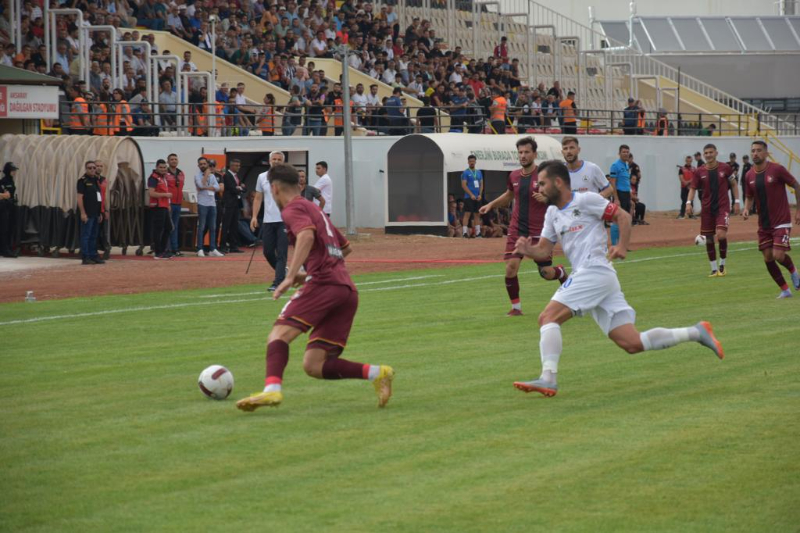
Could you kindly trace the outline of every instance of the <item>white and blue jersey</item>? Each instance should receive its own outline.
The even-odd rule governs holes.
[[[571,186],[573,192],[590,192],[599,193],[610,186],[609,182],[602,170],[595,163],[583,160],[579,168],[575,170],[569,170],[570,174]]]
[[[465,182],[467,187],[472,194],[476,198],[480,195],[482,182],[484,178],[481,170],[475,169],[475,170],[467,168],[462,174],[461,178],[462,182]],[[464,196],[466,198],[471,198],[466,192]]]

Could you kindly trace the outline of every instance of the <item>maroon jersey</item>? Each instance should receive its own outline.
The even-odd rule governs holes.
[[[327,216],[313,203],[300,196],[290,202],[281,212],[281,216],[286,227],[290,243],[294,246],[298,234],[307,229],[314,230],[314,242],[304,266],[308,275],[307,283],[317,285],[344,285],[356,289],[346,269],[342,249],[348,246],[349,242],[329,221]]]
[[[510,225],[508,231],[509,239],[521,237],[539,237],[543,228],[544,220],[548,205],[537,201],[533,198],[533,194],[538,192],[538,166],[530,176],[523,176],[522,169],[515,170],[509,174],[507,182],[507,190],[514,193],[514,201]]]
[[[772,229],[791,226],[791,212],[785,187],[789,186],[795,188],[799,186],[795,178],[780,164],[768,162],[763,171],[758,173],[754,167],[748,171],[745,177],[746,197],[754,197],[754,203],[757,207],[760,229]]]
[[[734,171],[728,164],[719,162],[715,169],[710,169],[706,166],[698,167],[695,171],[690,186],[691,188],[703,190],[702,199],[702,211],[709,212],[713,215],[722,212],[730,213],[731,207],[730,205],[729,180],[735,177]]]

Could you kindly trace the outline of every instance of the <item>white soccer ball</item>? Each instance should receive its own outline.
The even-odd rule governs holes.
[[[705,245],[706,243],[706,237],[702,235],[697,235],[695,239],[695,244],[699,246],[700,245]]]
[[[205,369],[200,375],[198,381],[198,385],[202,393],[209,398],[217,400],[223,400],[227,398],[233,390],[234,380],[232,373],[226,368],[220,365],[212,365]]]

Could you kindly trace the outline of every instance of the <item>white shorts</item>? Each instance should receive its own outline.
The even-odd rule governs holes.
[[[572,274],[562,286],[557,290],[552,299],[570,308],[574,316],[581,317],[590,312],[598,325],[607,336],[612,331],[622,325],[635,323],[635,311],[626,301],[614,270],[603,267],[586,267]]]

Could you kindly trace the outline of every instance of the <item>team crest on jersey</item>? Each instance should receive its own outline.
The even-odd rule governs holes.
[[[770,183],[774,182],[773,181],[773,177],[772,176],[768,176],[767,178],[767,182]]]
[[[576,208],[572,211],[572,214],[573,218],[579,218],[581,215],[580,209]]]

